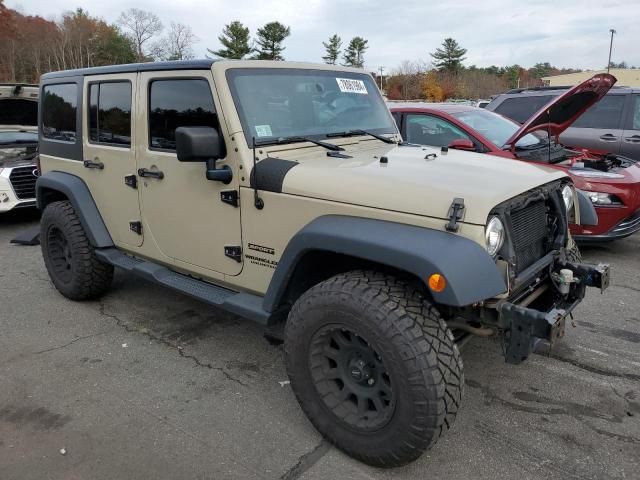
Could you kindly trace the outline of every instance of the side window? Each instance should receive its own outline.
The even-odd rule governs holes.
[[[460,139],[468,139],[473,141],[469,136],[456,126],[445,120],[429,115],[411,114],[406,116],[406,140],[411,143],[441,147],[449,145],[453,140]]]
[[[532,95],[530,96],[525,96],[509,98],[505,100],[495,108],[495,112],[512,119],[521,124],[528,120],[531,116],[542,108],[555,96],[547,95],[538,96]]]
[[[127,147],[131,145],[131,104],[132,100],[131,82],[108,82],[89,84],[89,141],[96,143],[101,143]]]
[[[630,115],[630,119],[628,123],[627,129],[640,130],[640,94],[634,94],[632,97],[632,106]]]
[[[42,134],[45,139],[71,143],[75,143],[76,139],[77,84],[56,84],[44,86],[43,90],[42,109]]]
[[[573,123],[572,127],[581,128],[616,129],[620,128],[620,118],[624,107],[625,99],[625,95],[605,95],[600,101],[593,105]]]
[[[218,128],[218,122],[209,83],[203,79],[173,79],[151,81],[149,97],[149,147],[166,150],[175,150],[175,129],[182,126],[207,126]]]

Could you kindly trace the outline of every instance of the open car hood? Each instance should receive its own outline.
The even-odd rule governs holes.
[[[513,149],[518,140],[530,133],[541,130],[550,132],[550,136],[557,137],[573,123],[590,107],[601,99],[613,86],[617,80],[613,75],[602,73],[594,76],[555,98],[537,112],[528,120],[508,139],[505,145]]]

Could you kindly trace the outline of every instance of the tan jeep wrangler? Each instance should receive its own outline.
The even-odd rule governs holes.
[[[565,318],[582,300],[587,286],[607,287],[609,266],[584,266],[568,235],[567,220],[578,221],[590,202],[574,190],[567,175],[544,167],[498,159],[488,162],[479,154],[404,144],[372,78],[360,70],[322,65],[253,61],[190,61],[103,67],[46,74],[41,80],[39,129],[42,176],[37,181],[37,203],[43,211],[40,236],[45,265],[56,288],[69,299],[82,300],[100,296],[110,287],[114,266],[265,325],[274,336],[281,332],[291,386],[307,416],[322,434],[347,453],[374,466],[398,466],[416,459],[451,426],[460,405],[464,381],[458,344],[473,334],[501,334],[508,362],[517,363],[528,357],[537,338],[551,341],[562,334]]]

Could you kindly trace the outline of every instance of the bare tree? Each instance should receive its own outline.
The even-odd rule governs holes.
[[[152,48],[152,55],[156,58],[164,60],[186,60],[194,58],[193,48],[193,44],[200,40],[193,33],[190,26],[179,23],[171,22],[170,29],[168,33],[158,42]]]
[[[141,62],[147,60],[147,54],[145,51],[145,46],[149,40],[162,31],[163,26],[158,16],[151,12],[146,11],[134,8],[131,8],[125,12],[122,12],[117,23],[123,27],[133,43],[136,49],[137,56],[137,60]]]

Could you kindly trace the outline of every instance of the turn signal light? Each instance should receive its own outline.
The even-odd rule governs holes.
[[[431,290],[438,293],[443,291],[446,287],[446,281],[445,277],[440,274],[436,273],[430,276],[428,280],[428,285]]]

